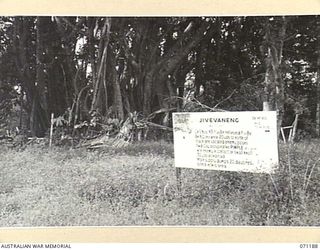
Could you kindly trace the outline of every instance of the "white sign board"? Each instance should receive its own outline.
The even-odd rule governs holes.
[[[260,173],[272,173],[278,165],[278,148],[276,111],[250,111],[248,112],[206,112],[184,113],[173,113],[174,144],[175,166],[179,168],[189,168],[232,171],[238,171]]]

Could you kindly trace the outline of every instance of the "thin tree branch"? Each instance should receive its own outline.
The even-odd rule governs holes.
[[[236,91],[236,89],[234,89],[230,95],[216,104],[213,108],[215,109],[222,103],[226,101],[231,98]]]

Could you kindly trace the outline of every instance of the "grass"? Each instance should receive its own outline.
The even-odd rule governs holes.
[[[263,225],[270,226],[319,226],[320,204],[320,189],[319,185],[320,173],[317,160],[320,156],[318,147],[319,140],[292,144],[289,158],[286,145],[280,144],[281,162],[279,171],[272,176],[273,183],[269,175],[189,169],[182,169],[182,190],[180,194],[177,190],[173,154],[173,145],[165,142],[148,142],[131,145],[124,149],[108,148],[98,151],[88,151],[81,149],[54,148],[50,150],[46,147],[30,146],[19,152],[1,147],[0,156],[0,226],[121,226],[144,225],[187,225],[238,226],[242,225],[257,226]]]

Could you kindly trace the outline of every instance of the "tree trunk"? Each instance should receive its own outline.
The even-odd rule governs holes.
[[[200,92],[200,87],[205,83],[203,82],[204,76],[203,64],[204,52],[205,46],[207,41],[204,38],[197,50],[196,56],[196,60],[195,77],[195,98],[197,98],[199,96]]]
[[[43,54],[45,53],[43,49],[42,32],[43,34],[42,27],[42,18],[46,17],[37,17],[36,24],[36,81],[34,87],[33,105],[32,106],[30,126],[31,130],[33,136],[37,136],[40,137],[44,136],[49,123],[48,120],[48,106],[46,92],[47,87],[45,82],[44,67],[42,60]]]
[[[73,59],[74,54],[74,50],[73,46],[75,46],[77,38],[76,35],[70,36],[69,29],[64,27],[62,17],[54,17],[55,22],[56,26],[50,23],[51,30],[56,32],[57,36],[57,39],[51,39],[47,41],[47,44],[50,44],[51,48],[55,46],[54,43],[62,43],[59,47],[61,51],[62,59],[60,64],[62,73],[64,77],[64,89],[63,91],[65,95],[65,102],[70,109],[74,99],[73,94],[79,95],[78,94],[82,86],[78,86],[79,78],[79,65],[77,68]],[[52,51],[51,55],[51,61],[53,61],[56,55],[55,51]],[[75,33],[79,30],[73,28],[73,32]]]
[[[35,76],[31,70],[31,66],[30,57],[27,50],[28,46],[30,32],[28,30],[29,26],[30,28],[29,22],[26,17],[15,17],[14,22],[14,34],[13,49],[15,53],[16,57],[15,58],[15,62],[18,74],[21,81],[26,92],[27,99],[27,103],[26,108],[28,113],[30,114],[32,106],[33,92],[34,83],[35,79]]]
[[[264,92],[265,96],[264,103],[264,109],[268,106],[272,110],[277,111],[277,130],[279,135],[284,113],[284,107],[285,95],[284,84],[281,71],[282,57],[283,45],[286,33],[286,27],[287,21],[285,17],[279,17],[280,26],[279,28],[275,27],[272,27],[269,21],[266,26],[265,40],[267,52],[266,64],[265,85]],[[275,29],[277,31],[272,31],[271,29]]]
[[[115,109],[116,115],[119,120],[123,120],[124,119],[124,115],[122,98],[120,84],[119,78],[117,73],[115,70],[114,75],[114,77],[112,82],[113,92],[113,105]]]
[[[32,53],[33,49],[30,36],[34,25],[34,18],[28,17],[15,17],[14,24],[14,40],[13,45],[16,56],[15,61],[20,80],[27,95],[27,110],[29,117],[28,127],[31,131],[32,136],[36,136],[40,137],[44,136],[48,125],[47,108],[45,89],[43,66],[40,58],[42,56],[41,33],[40,29],[41,23],[41,18],[36,18],[36,48],[35,46],[36,54],[36,60],[34,63]]]
[[[146,116],[150,114],[151,112],[152,91],[153,87],[154,79],[154,69],[153,69],[146,74],[144,83],[143,102],[143,114]]]
[[[99,45],[98,57],[98,61],[95,67],[97,70],[96,74],[98,74],[94,77],[92,78],[96,80],[93,83],[94,88],[93,93],[93,98],[91,106],[91,111],[95,110],[99,110],[102,111],[102,109],[107,109],[108,95],[107,96],[106,78],[105,80],[106,75],[105,72],[107,68],[106,66],[107,62],[107,55],[110,38],[111,20],[111,18],[106,18],[105,21],[104,25],[101,32],[102,32],[102,38]],[[105,101],[103,104],[103,96],[105,96]],[[102,106],[103,105],[106,107],[102,108]]]

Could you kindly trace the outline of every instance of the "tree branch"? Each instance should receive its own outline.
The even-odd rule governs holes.
[[[215,109],[216,108],[222,103],[226,101],[231,98],[236,91],[236,89],[234,89],[230,95],[216,104],[213,108]]]

